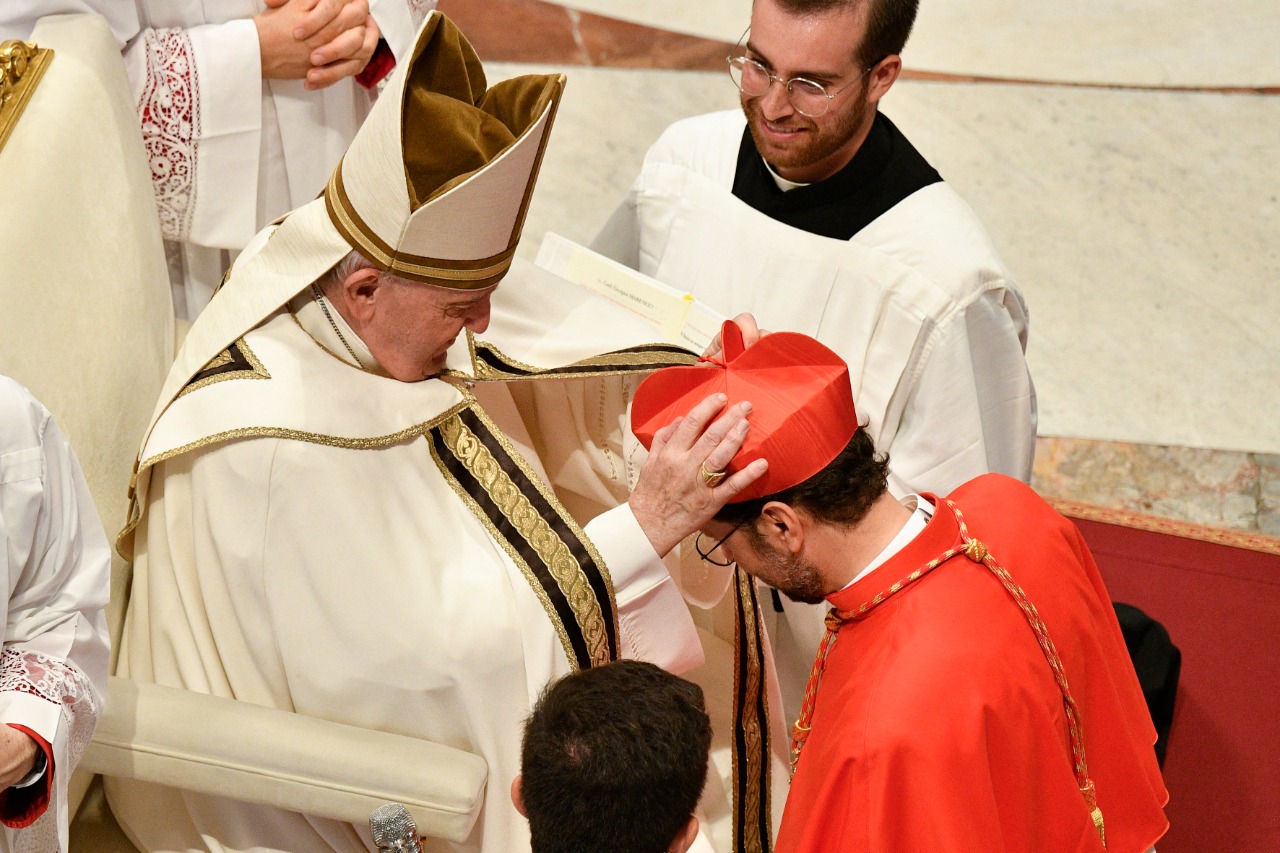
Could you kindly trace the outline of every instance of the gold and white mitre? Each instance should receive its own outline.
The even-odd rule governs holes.
[[[521,76],[488,88],[480,61],[461,31],[445,16],[433,11],[419,29],[409,61],[400,63],[320,197],[260,232],[239,256],[220,290],[190,331],[169,374],[152,417],[152,424],[205,365],[356,248],[380,269],[401,277],[464,290],[492,286],[506,273],[515,252],[565,80],[562,74]]]

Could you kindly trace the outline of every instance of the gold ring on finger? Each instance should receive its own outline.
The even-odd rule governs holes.
[[[709,471],[705,462],[699,467],[699,477],[708,487],[713,488],[717,486],[728,474],[724,471]]]

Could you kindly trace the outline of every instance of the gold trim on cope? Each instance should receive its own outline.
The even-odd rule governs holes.
[[[771,763],[766,744],[768,729],[768,711],[765,693],[762,630],[754,579],[740,568],[735,567],[735,617],[734,718],[742,734],[746,751],[739,751],[737,738],[733,740],[732,760],[734,787],[733,817],[735,846],[734,853],[769,853],[772,844],[768,832],[761,833],[761,826],[771,827]],[[745,789],[745,796],[738,798],[739,785]]]
[[[538,512],[480,439],[459,417],[460,411],[437,427],[447,449],[469,470],[514,529],[539,556],[556,582],[573,612],[593,667],[611,661],[606,619],[613,621],[614,633],[618,637],[617,608],[612,582],[604,562],[581,528],[561,509],[558,513],[599,569],[609,592],[610,614],[602,612],[586,574],[567,546]],[[570,641],[568,631],[533,570],[506,537],[499,532],[470,495],[460,486],[437,456],[441,474],[522,572],[545,609],[561,641],[571,669],[578,669],[577,658]],[[470,408],[548,502],[559,510],[558,502],[519,453],[476,404]]]
[[[51,49],[41,48],[34,44],[16,40],[9,40],[0,44],[0,150],[4,146],[25,109],[54,54]]]
[[[145,459],[139,464],[140,471],[187,452],[227,441],[249,438],[279,438],[347,449],[375,449],[399,443],[426,432],[433,426],[450,417],[469,405],[468,401],[462,401],[432,420],[388,435],[363,438],[351,438],[321,434],[281,427],[244,427],[213,434],[204,438]]]
[[[148,475],[153,466],[186,453],[229,441],[256,438],[276,438],[301,441],[327,446],[360,450],[380,448],[403,442],[418,435],[422,435],[441,422],[453,416],[473,403],[475,398],[466,398],[430,420],[388,435],[363,438],[350,438],[277,427],[244,427],[216,433],[136,462],[129,488],[131,495],[128,521],[117,537],[117,549],[121,549],[123,540],[136,529],[142,514],[137,501],[137,486],[144,474]]]
[[[525,578],[547,614],[572,670],[577,670],[576,656],[566,627],[559,618],[549,596],[531,569],[511,543],[497,528],[474,499],[449,472],[446,463],[440,457],[433,443],[428,442],[428,447],[443,479],[473,515],[485,528],[491,537],[500,547]]]
[[[179,392],[178,398],[210,385],[227,380],[241,379],[262,380],[271,378],[270,374],[248,346],[244,338],[240,338],[213,358],[197,372],[192,381]],[[201,378],[202,373],[233,363],[232,349],[236,350],[251,366],[247,369],[219,373]]]
[[[664,351],[635,351],[631,348],[589,357],[561,367],[543,368],[524,363],[507,355],[492,344],[478,340],[469,329],[467,336],[474,374],[471,378],[456,371],[448,371],[449,375],[481,381],[498,381],[577,378],[590,378],[601,376],[651,372],[661,367],[697,364],[698,356],[688,352]],[[493,366],[479,357],[481,351],[490,354],[510,370],[504,370]]]

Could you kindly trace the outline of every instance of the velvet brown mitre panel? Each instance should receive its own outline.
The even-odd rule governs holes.
[[[402,115],[402,142],[411,211],[463,183],[505,151],[540,117],[562,86],[560,75],[531,75],[507,80],[487,90],[483,68],[465,37],[450,20],[438,14],[426,25],[433,30],[419,42],[405,94]]]

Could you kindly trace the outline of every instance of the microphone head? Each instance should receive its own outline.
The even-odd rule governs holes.
[[[373,840],[378,849],[403,850],[412,850],[418,844],[418,834],[416,824],[406,808],[398,803],[389,803],[377,808],[371,815],[369,825]]]

